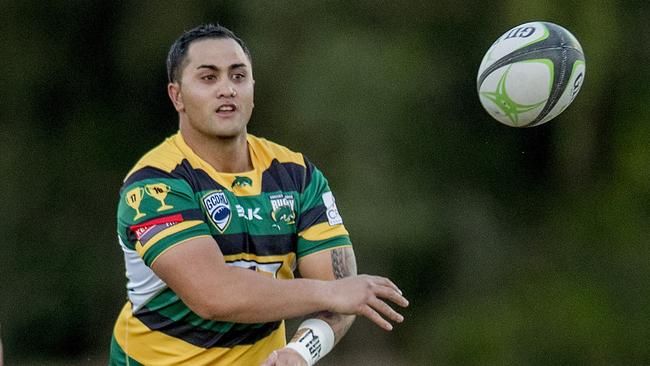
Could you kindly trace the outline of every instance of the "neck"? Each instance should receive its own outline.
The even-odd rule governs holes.
[[[201,158],[213,167],[217,172],[232,173],[238,173],[252,170],[253,167],[247,143],[246,134],[225,138],[214,136],[207,136],[188,130],[181,128],[180,131],[183,138],[187,145]]]

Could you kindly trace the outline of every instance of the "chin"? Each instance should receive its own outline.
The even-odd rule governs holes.
[[[239,130],[235,131],[217,131],[211,135],[216,138],[225,140],[228,139],[235,139],[246,135],[246,130]]]

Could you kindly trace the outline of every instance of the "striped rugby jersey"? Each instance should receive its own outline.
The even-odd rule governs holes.
[[[264,139],[248,134],[247,139],[254,170],[241,173],[220,173],[194,153],[178,132],[143,156],[127,176],[121,189],[117,217],[118,239],[125,255],[128,299],[116,322],[111,345],[111,365],[171,365],[260,364],[272,350],[283,347],[286,341],[283,321],[259,324],[243,324],[206,320],[191,311],[180,299],[150,268],[157,257],[173,246],[195,237],[212,236],[218,244],[227,264],[251,269],[265,275],[283,279],[292,279],[298,258],[317,252],[351,244],[326,179],[320,171],[301,154]]]

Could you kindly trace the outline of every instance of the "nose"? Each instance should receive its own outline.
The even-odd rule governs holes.
[[[234,97],[238,94],[237,93],[234,87],[230,85],[225,85],[219,88],[217,97],[220,98],[230,98]]]

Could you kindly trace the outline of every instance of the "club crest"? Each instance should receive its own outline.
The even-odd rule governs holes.
[[[231,185],[231,188],[239,187],[252,186],[253,182],[251,178],[243,176],[236,176]]]
[[[222,233],[225,231],[229,224],[231,219],[231,211],[228,199],[223,191],[212,191],[204,196],[202,199],[203,204],[213,225]]]
[[[295,204],[293,195],[283,194],[278,194],[276,195],[269,196],[272,208],[271,215],[273,221],[278,225],[291,225],[295,224],[295,217],[296,217],[294,209]]]

